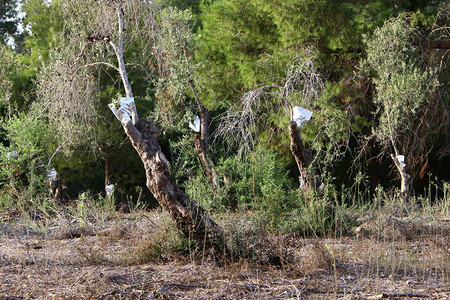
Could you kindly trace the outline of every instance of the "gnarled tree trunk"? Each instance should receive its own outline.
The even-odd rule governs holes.
[[[204,209],[186,195],[175,182],[170,179],[168,167],[168,162],[161,150],[158,140],[160,132],[154,125],[150,119],[139,119],[134,102],[131,102],[130,108],[131,118],[122,118],[122,114],[128,112],[120,111],[116,111],[122,123],[123,128],[144,165],[146,176],[146,185],[159,203],[169,214],[174,221],[178,229],[187,236],[197,240],[199,244],[215,250],[215,254],[219,255],[226,252],[222,230],[210,217]],[[126,68],[123,56],[123,46],[124,22],[123,17],[122,2],[118,2],[117,11],[119,22],[119,29],[120,37],[116,44],[112,41],[109,42],[115,53],[119,64],[118,68],[123,82],[127,97],[133,97],[132,89],[128,79]]]
[[[206,151],[207,147],[207,146],[205,142],[201,137],[201,133],[194,133],[194,143],[197,154],[201,162],[204,171],[208,179],[214,190],[216,190],[219,186],[219,176],[217,171],[208,156]]]
[[[308,169],[312,161],[312,156],[306,148],[305,150],[301,136],[301,131],[298,127],[296,121],[291,121],[289,126],[290,136],[290,149],[295,159],[300,173],[299,180],[300,184],[300,188],[306,190],[313,190],[321,192],[319,187],[320,183],[316,175]]]
[[[133,146],[139,155],[144,165],[147,180],[146,184],[159,203],[169,214],[174,221],[178,229],[184,233],[187,237],[191,237],[199,242],[209,248],[213,248],[217,255],[226,252],[226,247],[224,246],[223,233],[221,229],[209,216],[206,211],[184,193],[177,184],[170,179],[167,160],[162,152],[158,142],[159,131],[150,119],[140,119],[135,125],[130,121],[123,126],[123,127]]]

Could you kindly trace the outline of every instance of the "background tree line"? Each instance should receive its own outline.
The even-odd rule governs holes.
[[[304,211],[313,200],[338,198],[350,205],[364,192],[363,203],[379,185],[388,191],[397,186],[405,196],[424,193],[431,179],[441,183],[448,181],[449,141],[448,54],[449,45],[448,18],[450,7],[446,1],[395,1],[391,0],[355,1],[269,1],[263,0],[161,1],[148,8],[145,1],[123,1],[127,23],[124,56],[137,108],[141,115],[149,116],[162,131],[158,141],[167,158],[172,179],[205,208],[219,210],[253,209],[271,218],[263,218],[269,227],[279,230],[292,213]],[[2,120],[0,131],[1,152],[0,181],[4,206],[12,199],[45,199],[50,197],[46,170],[57,169],[62,201],[67,201],[86,191],[103,196],[105,185],[116,184],[115,197],[117,202],[145,203],[153,207],[156,202],[146,188],[145,172],[139,159],[108,107],[109,103],[125,95],[125,87],[114,67],[116,58],[108,50],[108,41],[116,39],[115,16],[107,11],[114,1],[52,1],[28,0],[24,1],[3,1],[0,10],[0,113]],[[297,133],[309,158],[306,168],[317,183],[317,187],[309,189],[299,185],[298,176],[304,176],[290,149],[292,131],[290,124],[293,106],[301,106],[313,112],[313,116]],[[201,131],[198,135],[188,127],[197,115],[201,118]],[[399,155],[405,156],[405,163],[398,160]]]

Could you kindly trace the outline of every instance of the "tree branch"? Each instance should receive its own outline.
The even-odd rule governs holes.
[[[93,62],[95,63],[91,63],[83,65],[78,68],[77,69],[77,70],[83,67],[85,68],[90,66],[103,65],[107,66],[117,71],[119,71],[119,68],[118,68],[112,64],[107,62]]]
[[[129,81],[127,73],[123,56],[124,36],[123,32],[125,31],[124,26],[124,17],[123,13],[122,4],[120,3],[117,7],[117,12],[119,20],[119,36],[118,47],[111,41],[109,43],[113,48],[118,60],[119,66],[119,72],[121,76],[123,82],[127,97],[133,97],[132,89]],[[134,101],[130,106],[132,120],[134,125],[139,120],[136,107]]]
[[[423,48],[430,49],[450,49],[450,39],[442,40],[436,40],[424,39],[424,40],[412,42],[414,46],[419,46]]]

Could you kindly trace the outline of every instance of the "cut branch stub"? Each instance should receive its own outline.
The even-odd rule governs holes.
[[[194,132],[199,133],[201,129],[200,119],[197,115],[193,123],[189,123],[189,126]]]
[[[403,155],[398,155],[396,156],[398,163],[399,161],[400,166],[404,168],[405,166],[406,168],[405,160],[405,156]]]
[[[313,112],[298,106],[295,106],[292,110],[292,120],[294,120],[296,122],[297,126],[302,127],[304,124],[305,123],[310,120],[313,114]]]
[[[316,187],[314,175],[309,171],[309,167],[312,161],[312,157],[308,150],[304,146],[301,136],[301,131],[298,127],[296,121],[291,121],[289,126],[290,132],[290,139],[291,143],[290,148],[291,152],[295,159],[300,173],[299,181],[300,183],[300,188],[305,189],[315,189]]]
[[[404,162],[404,157],[403,155],[399,155],[395,156],[394,154],[391,154],[391,158],[392,158],[396,167],[399,172],[401,179],[401,193],[407,201],[408,195],[409,188],[411,181],[411,176],[407,173],[406,169],[406,165]]]
[[[137,110],[134,102],[134,98],[132,97],[121,97],[119,100],[119,107],[118,109],[114,103],[112,103],[108,105],[111,110],[116,117],[123,125],[127,123],[131,120],[133,121],[133,124],[136,124],[138,117]]]
[[[112,196],[115,189],[115,185],[113,184],[109,184],[111,185],[106,185],[105,187],[105,191],[107,196]]]

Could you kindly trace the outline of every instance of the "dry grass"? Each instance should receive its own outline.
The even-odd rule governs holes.
[[[380,212],[361,225],[366,234],[338,239],[299,238],[293,235],[271,237],[263,236],[248,219],[247,215],[229,214],[216,217],[225,228],[238,253],[247,255],[247,259],[237,258],[223,263],[220,267],[212,262],[206,262],[200,251],[174,231],[170,221],[164,213],[158,210],[150,212],[135,212],[131,214],[121,214],[109,211],[95,216],[86,215],[82,220],[63,213],[45,222],[45,227],[33,225],[29,220],[3,217],[0,226],[0,299],[240,299],[244,298],[273,299],[371,299],[385,297],[403,299],[450,299],[450,272],[449,221],[443,218],[432,220],[418,216],[390,217]],[[266,259],[268,250],[281,256],[281,266],[270,265]]]

